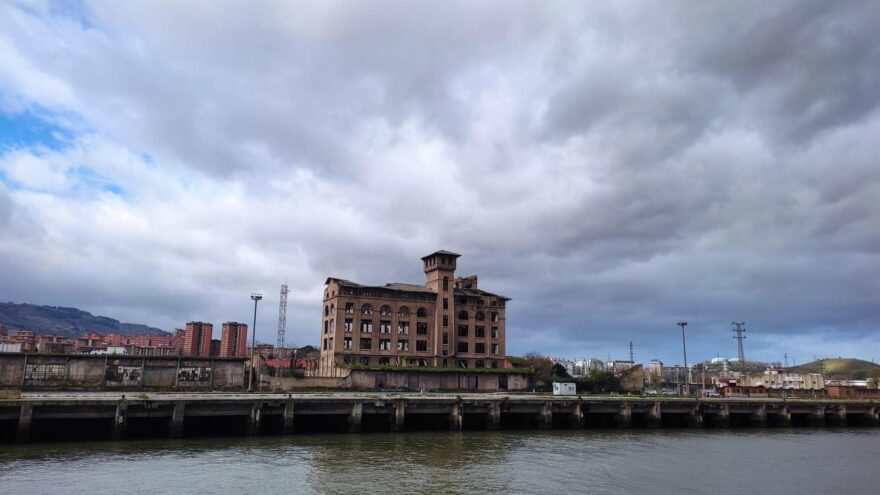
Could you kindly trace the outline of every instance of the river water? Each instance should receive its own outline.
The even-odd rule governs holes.
[[[0,445],[0,494],[103,494],[336,493],[429,494],[439,493],[692,494],[731,494],[770,493],[774,495],[835,493],[880,494],[880,429],[826,429],[563,431],[502,431],[300,435],[294,436],[17,445]]]

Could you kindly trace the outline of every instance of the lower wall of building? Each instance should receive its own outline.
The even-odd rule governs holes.
[[[30,389],[131,390],[136,389],[203,390],[243,390],[246,385],[246,359],[220,359],[189,357],[174,358],[162,357],[140,357],[88,355],[52,355],[15,353],[11,354],[0,354],[0,387]]]
[[[343,388],[345,379],[337,377],[307,377],[296,378],[298,377],[283,377],[283,390],[288,391],[302,389],[329,388]]]
[[[346,388],[357,390],[380,390],[384,389],[403,390],[452,391],[498,391],[502,390],[513,391],[528,390],[532,385],[529,375],[517,374],[508,374],[453,372],[444,373],[409,371],[371,371],[355,370],[344,380]]]

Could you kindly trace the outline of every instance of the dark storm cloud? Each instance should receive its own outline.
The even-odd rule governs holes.
[[[880,276],[880,176],[874,140],[880,133],[880,15],[870,2],[638,3],[381,2],[204,6],[182,3],[166,9],[138,3],[97,2],[74,13],[40,5],[3,5],[0,20],[0,103],[19,112],[71,116],[60,123],[72,136],[61,150],[24,148],[0,154],[0,172],[16,189],[0,189],[1,267],[16,280],[0,284],[0,299],[70,305],[171,329],[189,319],[250,320],[249,291],[267,292],[258,323],[259,337],[272,342],[278,285],[287,276],[292,286],[290,325],[296,343],[313,342],[323,280],[330,275],[368,283],[417,282],[423,278],[419,257],[440,247],[462,253],[460,273],[479,273],[482,287],[513,297],[509,311],[509,351],[621,357],[632,339],[641,358],[677,359],[675,320],[688,318],[698,357],[732,354],[728,321],[746,319],[754,330],[754,357],[776,359],[788,348],[878,349],[876,306]],[[119,187],[120,194],[86,181],[89,176]]]

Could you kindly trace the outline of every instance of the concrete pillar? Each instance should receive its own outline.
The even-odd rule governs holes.
[[[292,399],[288,399],[284,407],[283,415],[282,420],[282,434],[293,434],[294,412],[294,403]]]
[[[460,400],[453,404],[452,411],[449,417],[449,424],[450,430],[457,431],[461,431],[463,427],[463,406]]]
[[[25,352],[24,357],[24,361],[23,365],[22,370],[20,385],[23,389],[25,384],[27,374],[28,360],[29,354]]]
[[[631,405],[628,403],[623,403],[619,406],[619,410],[617,414],[617,426],[624,428],[630,428],[632,425],[632,420]]]
[[[688,427],[695,428],[703,428],[704,417],[703,412],[701,407],[698,403],[693,409],[687,416],[687,421]],[[727,415],[729,425],[729,414],[728,417]]]
[[[816,406],[814,410],[809,414],[809,422],[811,426],[818,427],[822,427],[826,425],[825,408],[824,406]]]
[[[352,411],[349,418],[349,432],[353,433],[357,433],[361,431],[362,411],[363,404],[359,402],[353,403]]]
[[[864,414],[864,421],[866,425],[871,426],[876,426],[880,425],[880,417],[878,417],[878,409],[875,407],[869,407]]]
[[[583,429],[585,426],[585,420],[583,411],[582,406],[582,402],[579,400],[574,406],[570,419],[570,428],[575,429]]]
[[[749,421],[749,425],[753,427],[767,427],[767,420],[766,405],[762,405],[758,406],[756,410],[750,414]]]
[[[127,417],[127,401],[123,399],[117,402],[117,406],[115,414],[112,435],[113,440],[119,440],[125,438]]]
[[[715,426],[725,428],[730,427],[730,418],[729,407],[727,404],[723,404],[719,410],[715,418]]]
[[[831,425],[836,426],[847,426],[847,417],[846,412],[847,410],[845,405],[839,405],[835,408],[830,408],[826,409],[826,413],[828,421]]]
[[[789,406],[785,406],[778,415],[778,422],[779,426],[786,427],[791,427],[791,414]]]
[[[489,412],[486,419],[486,425],[487,429],[492,430],[501,430],[501,405],[500,401],[492,401],[489,406]]]
[[[250,413],[248,417],[247,426],[247,435],[257,435],[261,432],[262,412],[262,403],[255,403],[252,407]]]
[[[405,419],[406,401],[403,399],[399,399],[394,402],[393,418],[391,427],[392,431],[399,432],[405,431]]]
[[[658,428],[662,426],[661,406],[659,402],[654,402],[652,406],[648,409],[647,421],[646,425],[650,428]]]
[[[552,402],[547,401],[543,406],[541,410],[538,415],[538,429],[552,429],[553,425],[553,415]]]
[[[185,401],[177,401],[174,406],[174,407],[171,419],[170,431],[169,436],[172,438],[179,438],[183,436],[183,431],[185,412]]]
[[[31,432],[32,410],[34,405],[30,402],[25,402],[21,404],[16,440],[20,443],[25,443],[30,441]]]

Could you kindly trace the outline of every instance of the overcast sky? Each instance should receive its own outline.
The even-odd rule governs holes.
[[[688,361],[736,355],[730,321],[746,321],[746,358],[805,362],[817,355],[880,359],[880,3],[872,1],[624,2],[61,2],[0,2],[0,300],[76,307],[98,314],[170,330],[190,320],[252,322],[251,291],[263,292],[256,338],[275,343],[279,284],[289,281],[288,343],[318,345],[323,282],[330,275],[369,284],[424,281],[419,257],[441,248],[461,253],[458,275],[479,274],[481,288],[508,296],[508,353],[535,351],[562,357],[626,358],[632,340],[637,361],[682,362],[678,319],[688,319]]]

